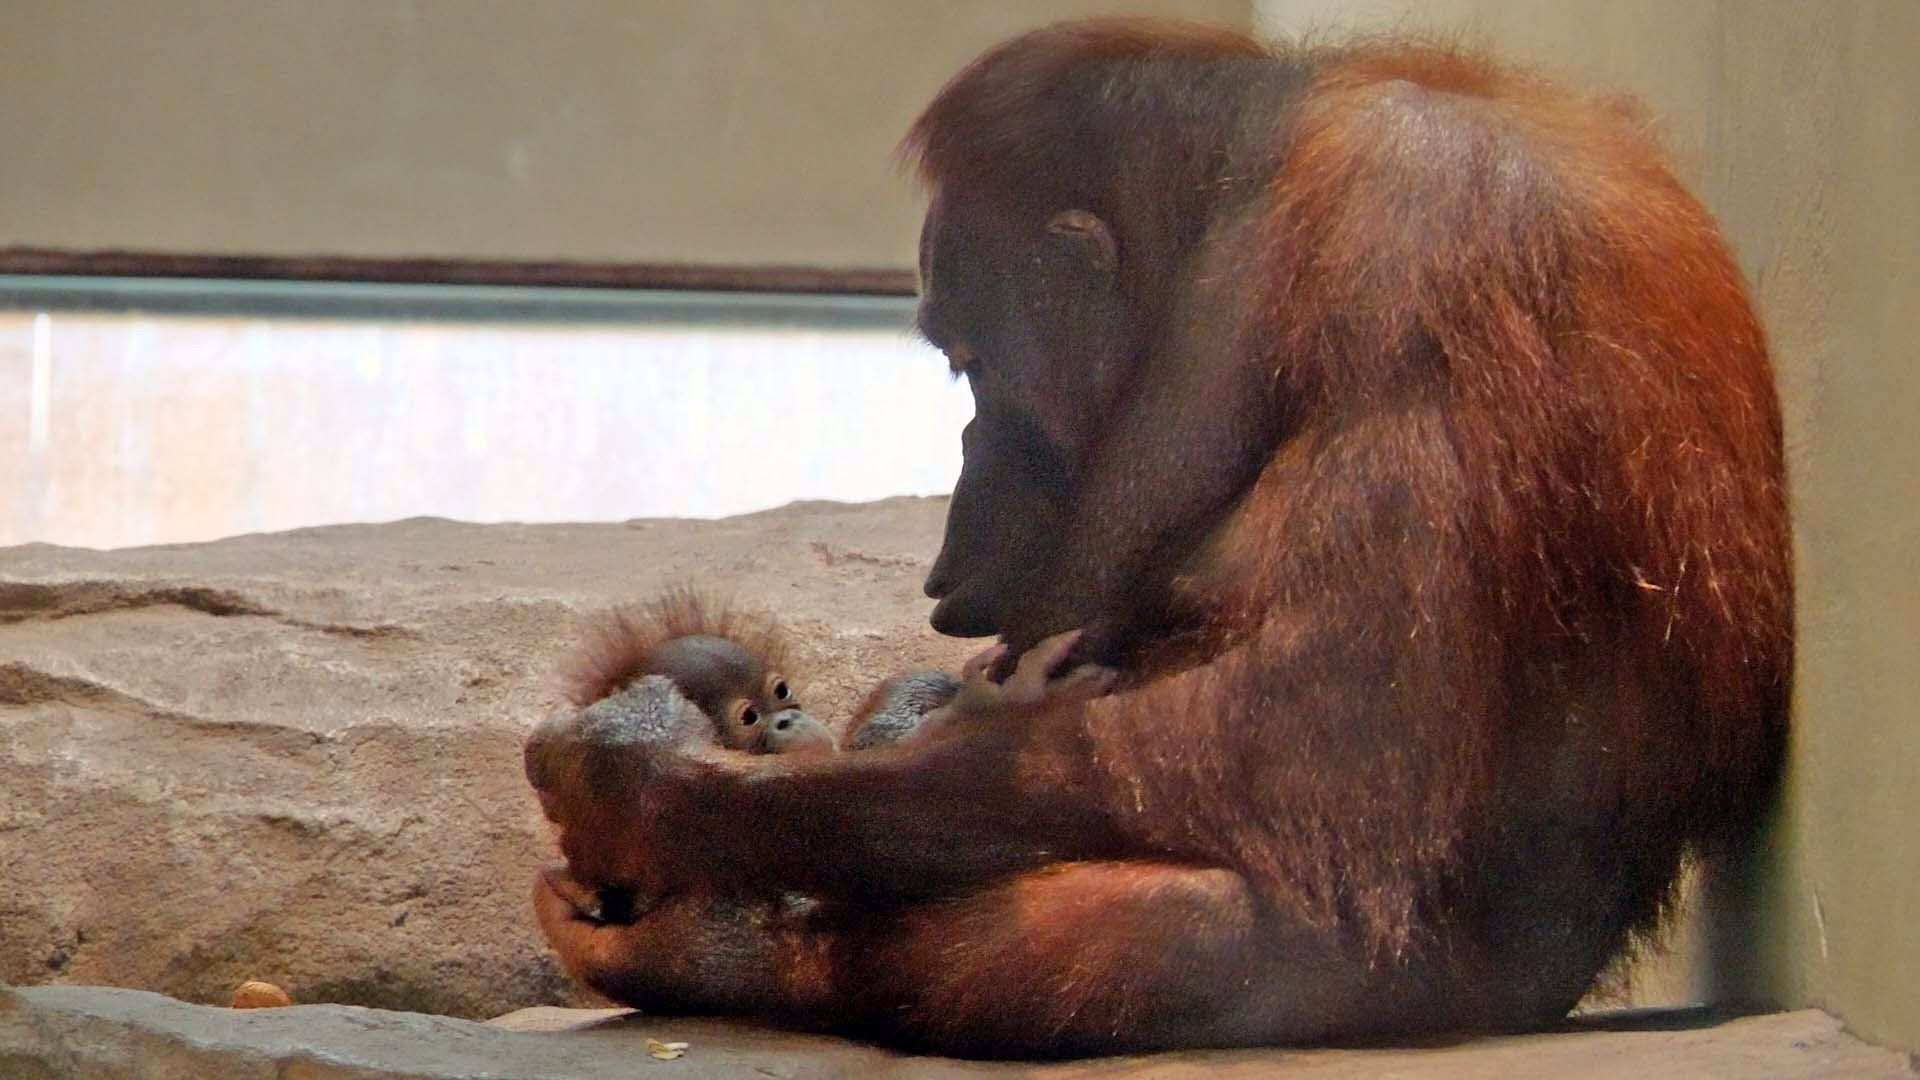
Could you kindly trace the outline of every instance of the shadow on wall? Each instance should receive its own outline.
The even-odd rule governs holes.
[[[128,315],[22,311],[0,313],[0,476],[14,503],[0,519],[0,545],[39,541],[95,547],[198,541],[239,533],[428,515],[475,521],[575,521],[728,516],[804,499],[866,500],[901,494],[945,494],[959,473],[959,431],[971,414],[971,400],[934,351],[901,329],[688,324],[589,326]]]

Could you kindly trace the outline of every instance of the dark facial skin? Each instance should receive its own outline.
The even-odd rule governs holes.
[[[926,594],[940,601],[930,618],[936,631],[956,636],[984,636],[1038,624],[1038,584],[1059,573],[1059,539],[1095,443],[1091,436],[1126,382],[1134,349],[1131,320],[1117,274],[1115,241],[1107,225],[1089,212],[1069,210],[1028,221],[1011,220],[1004,212],[940,201],[931,209],[922,235],[920,328],[929,341],[946,353],[952,370],[970,382],[976,414],[962,435],[965,464],[952,499],[942,550],[926,582]],[[973,273],[980,266],[1021,266],[1021,274]]]
[[[681,692],[713,720],[722,746],[751,753],[806,753],[831,752],[836,746],[829,729],[801,709],[795,693],[782,674],[768,669],[761,660],[731,640],[709,635],[695,635],[673,639],[648,654],[642,672],[670,678]]]
[[[1268,368],[1258,364],[1206,363],[1199,358],[1233,353],[1231,310],[1244,301],[1222,268],[1243,257],[1246,233],[1221,229],[1207,255],[1177,272],[1131,279],[1127,239],[1104,219],[1082,208],[1021,207],[944,195],[936,199],[923,232],[921,329],[974,391],[976,415],[963,434],[964,465],[950,505],[943,548],[926,583],[935,630],[957,636],[1000,635],[1009,647],[994,677],[1004,677],[1013,659],[1047,637],[1076,627],[1087,631],[1065,663],[1131,667],[1140,642],[1173,640],[1186,628],[1173,585],[1270,454],[1280,432]],[[1184,312],[1148,342],[1144,328],[1165,320],[1167,297],[1178,295]]]

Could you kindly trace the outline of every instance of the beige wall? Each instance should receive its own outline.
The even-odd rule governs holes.
[[[1797,534],[1800,648],[1790,772],[1782,807],[1744,890],[1736,884],[1714,902],[1720,936],[1710,976],[1720,996],[1827,1007],[1865,1037],[1910,1050],[1920,1048],[1920,362],[1920,5],[1910,0],[1688,0],[1436,0],[1429,2],[1261,0],[1262,28],[1401,24],[1467,29],[1469,37],[1579,79],[1638,91],[1660,114],[1685,173],[1719,216],[1737,249],[1771,332],[1786,406]]]
[[[1108,9],[1181,14],[1244,26],[1247,0],[543,0],[64,0],[3,5],[0,46],[0,244],[266,255],[441,256],[832,267],[911,267],[920,210],[917,194],[892,166],[893,145],[943,80],[980,49],[1020,28]]]
[[[597,322],[534,322],[471,318],[485,301],[474,301],[465,321],[0,311],[0,546],[37,542],[105,548],[212,540],[241,533],[433,515],[465,521],[618,521],[636,518],[728,516],[816,498],[846,501],[947,493],[959,474],[961,429],[972,416],[972,398],[936,352],[907,332],[908,299],[876,303],[859,321],[801,300],[763,321],[706,321],[619,297]]]
[[[492,4],[478,0],[189,0],[167,4],[72,0],[7,6],[0,47],[0,243],[266,254],[437,255],[835,266],[908,266],[918,205],[888,157],[904,125],[945,76],[980,47],[1025,25],[1117,6],[1097,0],[704,0],[555,0]],[[1920,124],[1920,5],[1910,0],[1611,0],[1257,0],[1269,30],[1397,23],[1456,28],[1575,78],[1637,90],[1659,111],[1684,171],[1728,228],[1773,334],[1788,411],[1801,591],[1796,730],[1784,804],[1744,894],[1721,897],[1716,993],[1830,1008],[1869,1039],[1920,1048],[1920,564]],[[1129,6],[1241,22],[1245,0],[1144,0]]]

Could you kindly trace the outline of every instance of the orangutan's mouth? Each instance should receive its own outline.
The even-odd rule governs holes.
[[[935,631],[943,635],[965,638],[993,636],[998,630],[992,607],[979,593],[979,589],[970,589],[968,581],[962,581],[939,600],[929,617],[930,624]]]

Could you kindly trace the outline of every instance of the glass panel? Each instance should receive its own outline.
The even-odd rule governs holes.
[[[431,515],[476,521],[598,521],[660,516],[719,516],[773,507],[798,499],[858,500],[949,491],[959,469],[959,431],[971,414],[970,397],[935,351],[910,334],[910,299],[297,284],[0,279],[0,474],[13,503],[0,518],[0,545],[36,541],[99,547],[205,540],[243,532]]]

